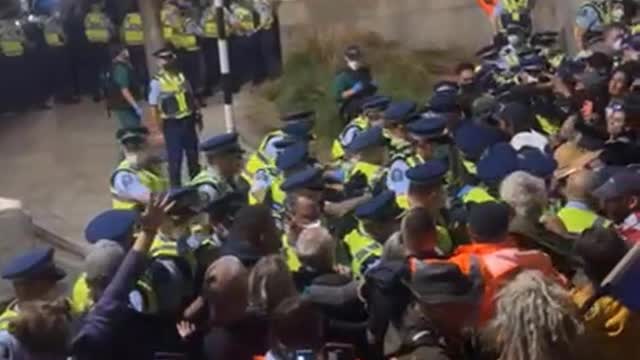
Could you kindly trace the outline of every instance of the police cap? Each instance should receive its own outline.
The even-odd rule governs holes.
[[[59,280],[63,279],[66,275],[65,271],[57,267],[54,262],[54,249],[51,247],[45,247],[41,248],[36,248],[29,250],[14,257],[9,260],[2,270],[1,277],[7,280],[32,280],[45,278]]]
[[[312,122],[315,115],[315,111],[308,110],[304,111],[290,112],[282,115],[281,120],[284,122],[307,121],[311,121]]]
[[[109,240],[123,244],[129,240],[133,232],[135,225],[139,218],[139,213],[133,210],[115,209],[111,209],[100,213],[90,220],[85,229],[85,238],[89,243],[93,243],[103,239]]]
[[[287,177],[281,186],[281,190],[285,192],[290,192],[303,189],[322,190],[324,186],[322,170],[315,167],[310,166],[305,169],[296,172]]]
[[[433,86],[433,92],[436,93],[457,93],[459,89],[457,82],[445,80],[444,81],[440,81]]]
[[[387,141],[384,135],[382,128],[377,126],[368,129],[358,134],[347,147],[346,150],[351,153],[359,152],[367,149],[384,145]]]
[[[437,185],[442,183],[448,170],[447,164],[441,160],[433,159],[435,160],[428,160],[423,163],[406,170],[406,176],[410,181],[410,182],[422,185]]]
[[[187,217],[195,215],[200,207],[200,198],[197,189],[194,187],[184,187],[172,189],[167,194],[169,203],[175,203],[170,209],[167,214],[173,217]]]
[[[281,129],[286,135],[300,139],[306,139],[308,140],[313,138],[311,131],[313,127],[313,123],[306,121],[293,121],[285,124]]]
[[[237,153],[242,152],[242,148],[240,146],[238,142],[238,133],[227,133],[214,136],[205,141],[200,144],[200,150],[205,153],[209,155],[214,155],[232,153]]]
[[[133,142],[141,142],[145,141],[149,134],[149,130],[145,127],[135,127],[131,128],[125,128],[119,129],[116,133],[116,139],[122,144]]]
[[[477,163],[477,175],[480,180],[489,185],[496,185],[511,173],[519,169],[518,154],[509,143],[500,142],[489,147],[486,152]]]
[[[308,162],[308,148],[306,143],[302,142],[297,142],[285,148],[281,153],[277,155],[276,162],[277,168],[283,171],[287,171],[304,164]]]
[[[279,150],[283,150],[295,144],[299,143],[303,143],[307,144],[306,139],[299,139],[294,137],[288,136],[283,137],[283,138],[278,140],[273,143],[274,147]]]
[[[176,56],[175,52],[171,49],[167,47],[164,47],[154,52],[153,55],[154,57],[166,60],[171,60],[176,58]]]
[[[439,113],[447,113],[456,112],[460,110],[460,106],[458,102],[458,98],[457,91],[447,91],[435,92],[430,99],[427,105],[428,105],[429,110]]]
[[[479,159],[483,152],[490,146],[503,140],[504,140],[504,136],[498,129],[487,126],[475,124],[472,120],[468,120],[459,126],[454,132],[454,141],[456,145],[467,158],[475,160],[475,159]]]
[[[376,221],[385,221],[395,219],[403,212],[397,205],[394,191],[386,190],[357,207],[355,211],[355,215],[359,220]]]
[[[536,148],[526,147],[518,152],[518,161],[519,163],[518,168],[538,177],[544,178],[548,178],[552,176],[557,167],[557,163],[551,154],[548,154]]]
[[[390,103],[386,109],[383,116],[385,120],[396,123],[403,123],[416,111],[417,105],[414,101],[396,101]]]
[[[407,130],[411,136],[420,139],[429,139],[438,138],[444,136],[446,132],[447,119],[443,116],[431,113],[421,115],[414,121],[410,122],[407,126]]]
[[[372,110],[376,110],[383,111],[388,107],[391,102],[391,97],[379,95],[375,95],[370,97],[366,98],[361,107],[362,111]]]

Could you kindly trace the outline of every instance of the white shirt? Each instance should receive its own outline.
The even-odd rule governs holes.
[[[148,202],[151,192],[149,188],[142,184],[138,176],[130,171],[118,171],[113,178],[113,187],[117,196],[124,199],[129,199],[144,203]]]

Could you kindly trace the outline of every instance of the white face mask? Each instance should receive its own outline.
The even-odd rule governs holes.
[[[360,67],[360,63],[358,61],[348,60],[347,61],[347,65],[350,69],[354,70],[354,71],[359,69]]]
[[[613,10],[611,14],[614,21],[621,21],[624,16],[624,10],[620,8],[617,8]]]

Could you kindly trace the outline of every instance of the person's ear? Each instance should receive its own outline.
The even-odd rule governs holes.
[[[637,195],[636,197],[635,195],[630,197],[629,198],[627,201],[627,205],[628,209],[632,210],[636,209],[639,205],[640,204],[640,200]]]

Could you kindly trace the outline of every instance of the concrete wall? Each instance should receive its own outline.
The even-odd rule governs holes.
[[[283,45],[285,52],[297,48],[310,33],[338,29],[356,29],[376,32],[388,40],[397,41],[411,48],[473,51],[487,44],[491,37],[491,27],[486,17],[474,0],[284,0],[279,10]],[[566,29],[570,27],[575,9],[580,0],[538,0],[534,18],[536,28],[541,30]]]

